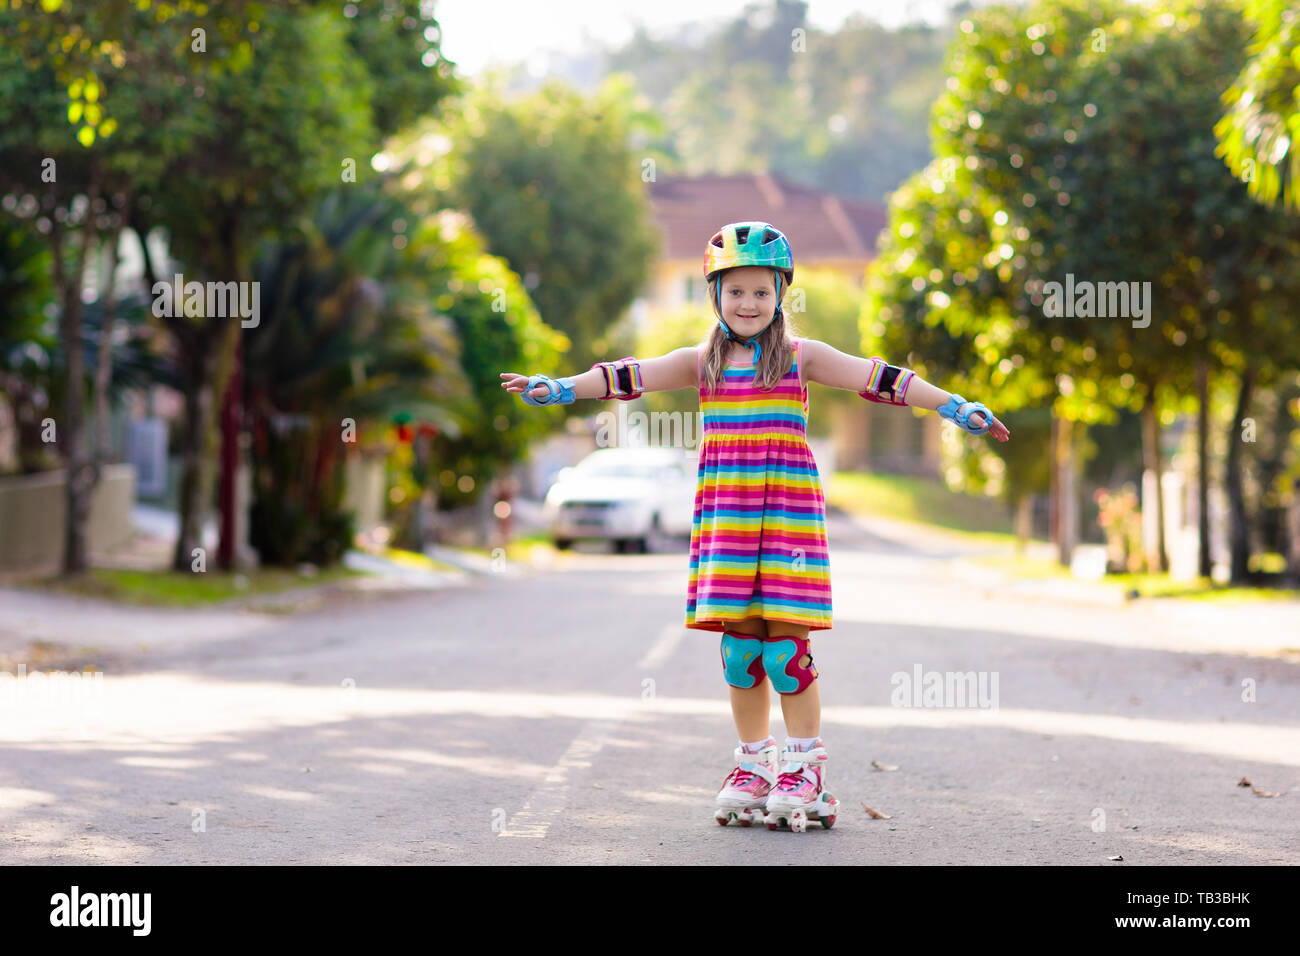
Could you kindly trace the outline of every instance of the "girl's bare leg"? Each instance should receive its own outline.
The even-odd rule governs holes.
[[[780,699],[787,734],[791,737],[802,738],[817,738],[820,731],[820,710],[819,680],[813,680],[806,689],[797,694],[781,694]],[[768,637],[795,636],[806,639],[810,628],[806,626],[783,622],[767,622]],[[798,662],[805,667],[809,665],[811,658],[807,655]]]
[[[742,689],[728,684],[734,721],[740,741],[753,741],[766,739],[770,733],[770,681],[766,677],[752,688]],[[765,621],[760,618],[748,618],[742,621],[727,625],[728,630],[734,633],[750,634],[760,638],[765,637]]]

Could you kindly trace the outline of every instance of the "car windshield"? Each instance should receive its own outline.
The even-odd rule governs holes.
[[[578,469],[585,477],[608,478],[658,479],[664,476],[664,466],[652,463],[623,460],[594,460],[582,463]]]

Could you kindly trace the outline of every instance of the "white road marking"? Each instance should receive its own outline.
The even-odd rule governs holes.
[[[640,660],[634,665],[639,669],[646,669],[660,666],[670,658],[680,643],[685,633],[685,628],[678,624],[666,625],[661,631],[658,639]]]
[[[498,836],[540,839],[545,837],[550,826],[567,807],[570,788],[569,773],[574,770],[589,767],[593,758],[604,746],[617,727],[617,722],[600,721],[587,724],[556,763],[546,775],[542,783],[527,799],[522,809],[512,816]]]

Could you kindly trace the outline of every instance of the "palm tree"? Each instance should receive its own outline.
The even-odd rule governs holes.
[[[264,245],[253,270],[261,290],[261,321],[244,333],[245,416],[252,435],[253,491],[251,539],[265,563],[292,564],[306,559],[323,565],[336,561],[352,541],[352,515],[342,510],[344,459],[352,441],[402,411],[456,433],[461,424],[445,410],[446,397],[464,389],[458,366],[456,335],[447,321],[428,308],[417,276],[411,275],[395,243],[392,223],[405,215],[400,202],[359,186],[343,186],[322,200],[305,234],[294,241]]]

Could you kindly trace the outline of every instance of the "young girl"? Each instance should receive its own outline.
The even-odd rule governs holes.
[[[969,432],[1007,440],[1010,432],[980,403],[966,401],[878,358],[857,358],[816,340],[795,338],[780,303],[793,278],[793,256],[786,236],[765,221],[724,225],[706,245],[704,271],[717,323],[703,345],[678,349],[658,358],[596,363],[589,372],[560,380],[501,372],[504,387],[532,405],[561,404],[584,398],[631,400],[648,391],[697,387],[703,415],[685,627],[721,632],[721,660],[740,744],[734,754],[736,764],[718,792],[715,820],[749,826],[757,816],[772,830],[785,823],[798,833],[812,820],[832,827],[839,802],[825,789],[826,750],[820,737],[820,700],[808,633],[832,627],[824,499],[816,464],[806,441],[809,382],[856,391],[868,401],[933,409]],[[788,736],[780,752],[769,730],[769,682],[779,692]]]

